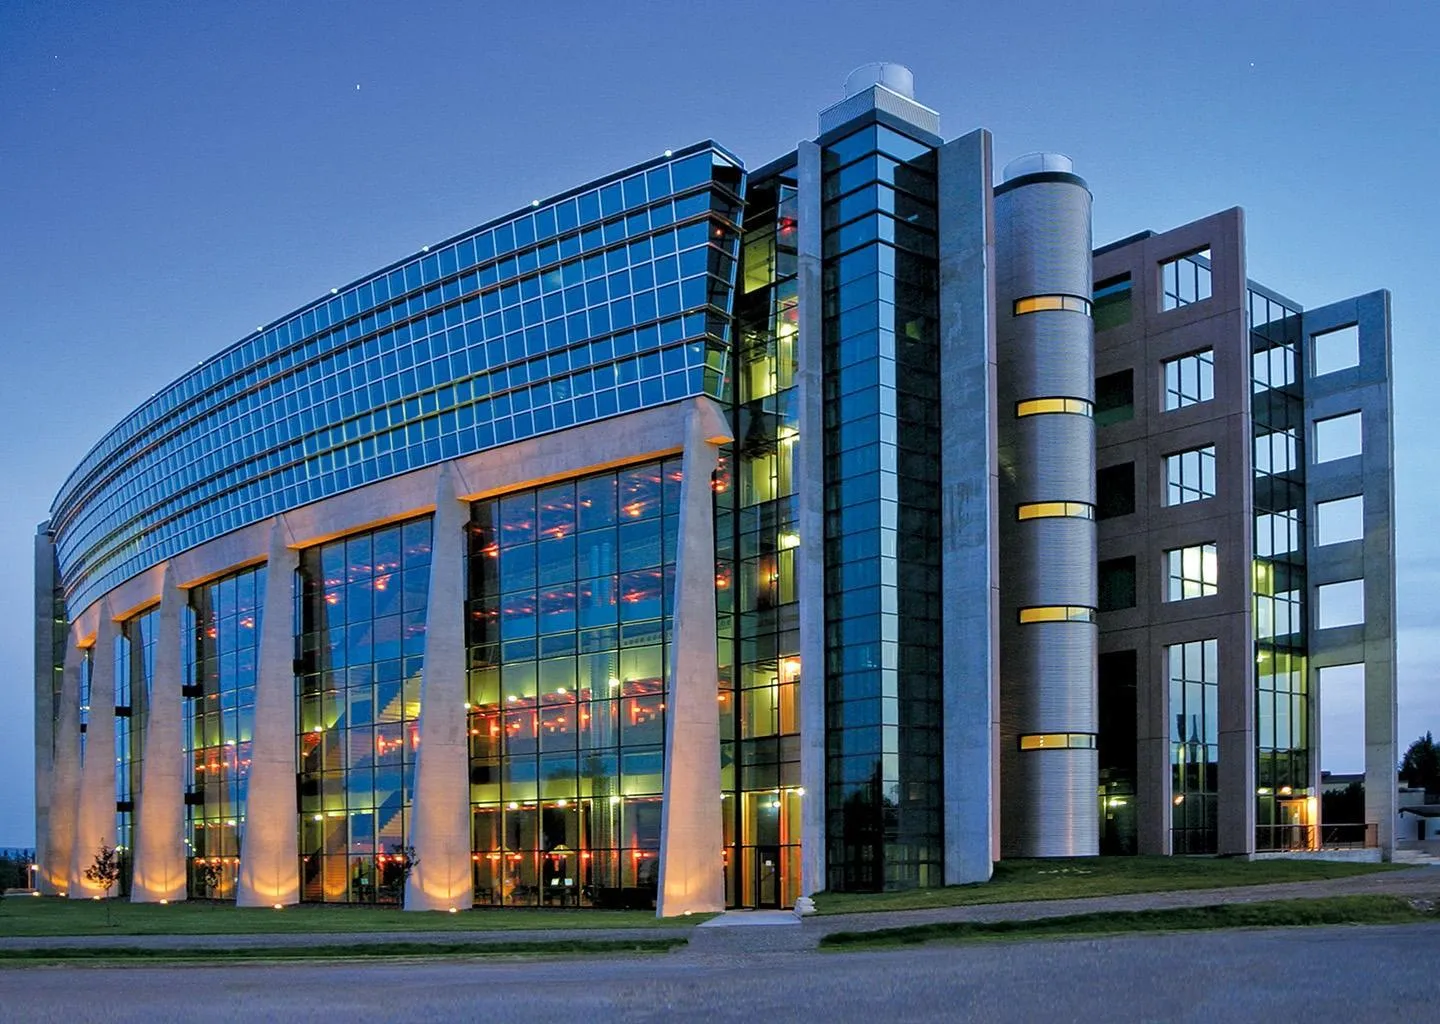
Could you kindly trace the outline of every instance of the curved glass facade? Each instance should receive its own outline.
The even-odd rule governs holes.
[[[247,788],[251,769],[260,632],[267,571],[264,567],[244,570],[191,591],[182,648],[187,682],[184,688],[183,727],[186,749],[186,852],[191,894],[200,897],[233,898],[245,821]]]
[[[470,530],[468,628],[470,762],[475,898],[480,904],[627,907],[652,907],[658,880],[670,640],[682,461],[674,459],[562,482],[473,504]]]
[[[102,440],[70,475],[51,510],[62,585],[72,614],[144,569],[224,533],[329,495],[424,466],[564,427],[700,394],[724,397],[725,351],[744,177],[738,163],[707,142],[583,186],[435,246],[305,307],[206,362],[141,406]]]

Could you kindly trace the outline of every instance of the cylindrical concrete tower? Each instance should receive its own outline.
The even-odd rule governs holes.
[[[1085,182],[1072,173],[1070,159],[1054,154],[1034,154],[1011,162],[995,191],[1001,572],[1001,855],[1045,857],[1095,855],[1098,847],[1096,666],[1097,662],[1094,383],[1094,341],[1091,315],[1091,197]]]

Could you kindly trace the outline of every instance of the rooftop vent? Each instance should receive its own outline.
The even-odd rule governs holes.
[[[1002,172],[1002,181],[1009,181],[1019,177],[1037,173],[1054,172],[1073,173],[1073,162],[1069,157],[1059,153],[1035,152],[1018,157],[1006,164]]]
[[[932,135],[939,135],[939,114],[914,100],[914,79],[910,68],[897,63],[876,62],[863,65],[849,74],[845,81],[845,98],[820,113],[820,131],[822,135],[874,111],[879,111]]]
[[[847,97],[854,97],[872,86],[879,85],[908,99],[914,99],[914,80],[912,71],[905,65],[887,62],[871,62],[863,65],[851,72],[845,80],[845,92]]]

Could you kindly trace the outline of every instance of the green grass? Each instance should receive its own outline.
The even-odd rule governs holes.
[[[1028,920],[935,923],[865,932],[836,932],[821,938],[821,948],[859,949],[901,946],[936,941],[954,942],[1071,936],[1255,927],[1287,927],[1346,924],[1393,924],[1435,920],[1435,911],[1418,908],[1403,898],[1383,895],[1358,895],[1124,912],[1103,912]]]
[[[967,905],[1075,898],[1136,893],[1308,881],[1340,878],[1394,869],[1395,865],[1282,859],[1247,861],[1232,858],[1147,856],[1081,858],[1058,860],[1008,860],[997,863],[992,881],[972,885],[881,893],[823,893],[815,897],[818,913],[825,914],[908,910]]]
[[[171,964],[215,965],[236,963],[391,959],[409,957],[417,958],[575,956],[626,953],[664,953],[688,943],[685,936],[671,935],[652,939],[618,940],[511,941],[498,943],[452,942],[387,942],[358,945],[309,945],[297,947],[252,947],[188,950],[140,947],[79,947],[36,949],[0,949],[0,967],[49,964],[138,965]]]
[[[107,925],[105,905],[99,901],[78,901],[59,898],[9,897],[0,902],[0,936],[172,935],[501,931],[547,929],[645,928],[690,928],[713,915],[660,919],[645,911],[480,908],[456,913],[406,913],[394,908],[302,904],[277,911],[270,909],[241,909],[226,903],[182,902],[165,906],[110,900],[111,923]]]

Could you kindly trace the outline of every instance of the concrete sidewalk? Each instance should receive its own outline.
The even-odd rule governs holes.
[[[77,948],[139,948],[189,950],[248,948],[288,948],[318,945],[359,946],[381,943],[432,944],[461,943],[494,944],[599,940],[642,940],[681,936],[689,938],[689,952],[743,954],[813,950],[823,936],[838,931],[867,931],[937,922],[1024,920],[1106,911],[1131,911],[1362,894],[1387,894],[1415,898],[1440,899],[1440,867],[1421,868],[1317,881],[1119,895],[1073,899],[1018,902],[809,917],[800,922],[784,911],[733,911],[694,927],[419,932],[208,935],[127,935],[26,937],[0,936],[0,949]]]

